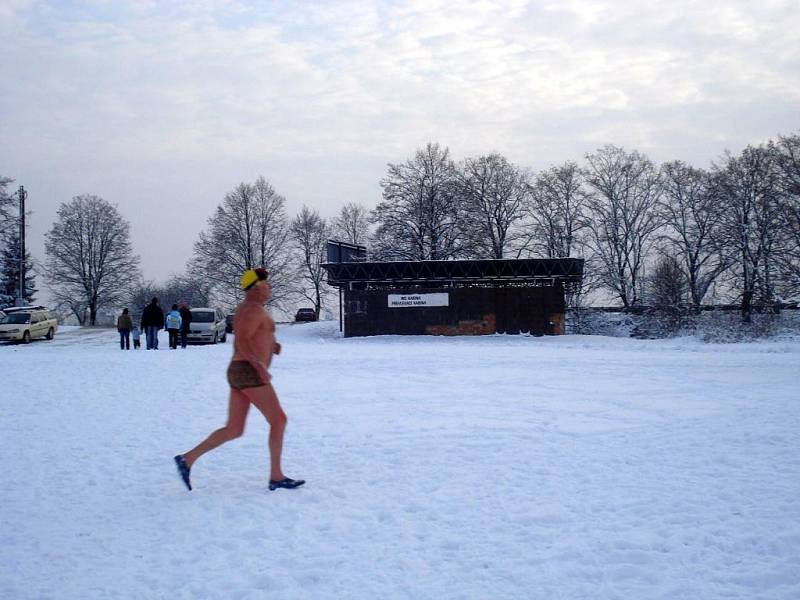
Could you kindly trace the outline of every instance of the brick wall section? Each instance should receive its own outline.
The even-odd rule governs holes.
[[[445,335],[449,336],[460,335],[486,335],[496,333],[496,318],[494,314],[486,314],[481,321],[468,320],[460,321],[455,325],[449,325],[427,326],[426,333],[432,335]]]

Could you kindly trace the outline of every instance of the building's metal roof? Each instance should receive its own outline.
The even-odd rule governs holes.
[[[547,280],[554,282],[558,280],[564,283],[578,283],[582,279],[584,260],[575,258],[561,258],[557,259],[503,259],[479,260],[410,261],[331,263],[327,263],[323,265],[327,272],[329,285],[337,287],[347,286],[352,283],[367,284],[419,284],[443,282],[500,284],[513,283],[541,283]]]

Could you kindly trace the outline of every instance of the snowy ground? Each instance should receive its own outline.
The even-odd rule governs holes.
[[[800,395],[797,390],[800,341],[708,345],[689,339],[654,341],[573,336],[554,338],[495,336],[476,338],[388,337],[341,340],[333,323],[278,327],[285,351],[273,364],[274,381],[290,419],[285,451],[285,472],[309,480],[299,491],[266,491],[266,425],[253,410],[244,437],[203,458],[193,469],[194,492],[184,490],[171,460],[224,422],[226,406],[225,370],[232,345],[171,350],[120,352],[114,331],[63,330],[54,341],[0,348],[0,598],[255,598],[623,598],[627,599],[800,598]]]

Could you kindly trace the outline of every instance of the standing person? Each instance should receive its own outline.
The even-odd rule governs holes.
[[[146,337],[146,349],[158,349],[158,332],[164,325],[164,314],[159,304],[158,298],[154,297],[149,305],[146,306],[142,314],[141,325],[142,329],[145,333]]]
[[[192,314],[186,302],[182,302],[180,307],[181,325],[180,333],[181,335],[181,346],[183,350],[187,347],[188,339],[188,334],[190,330],[190,326],[192,321]]]
[[[117,323],[117,327],[120,337],[120,346],[122,350],[130,350],[130,333],[133,326],[132,320],[129,314],[128,308],[124,308],[122,313],[118,318]]]
[[[270,471],[269,489],[285,488],[292,489],[303,485],[306,481],[290,479],[282,472],[281,459],[284,433],[287,419],[271,383],[271,377],[268,370],[273,354],[280,354],[281,346],[275,339],[275,323],[263,305],[271,296],[271,288],[267,280],[268,273],[264,268],[246,270],[240,280],[241,287],[245,292],[245,299],[236,309],[235,324],[234,354],[227,370],[227,377],[230,387],[228,420],[224,427],[215,431],[189,452],[174,457],[180,476],[187,487],[191,491],[190,474],[191,468],[198,458],[217,447],[242,435],[251,403],[266,417],[270,427],[269,439]]]
[[[178,339],[178,334],[181,328],[181,316],[177,304],[173,304],[170,311],[165,318],[165,328],[167,329],[169,336],[169,345],[170,349],[177,349]]]
[[[139,326],[135,325],[134,324],[131,335],[132,333],[133,345],[134,349],[139,349],[141,344],[140,339],[140,330]]]

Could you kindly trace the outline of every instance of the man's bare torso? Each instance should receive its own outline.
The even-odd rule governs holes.
[[[247,361],[254,365],[263,377],[262,368],[265,372],[269,367],[275,348],[275,322],[261,303],[246,300],[237,307],[234,320],[234,353],[231,361]]]

